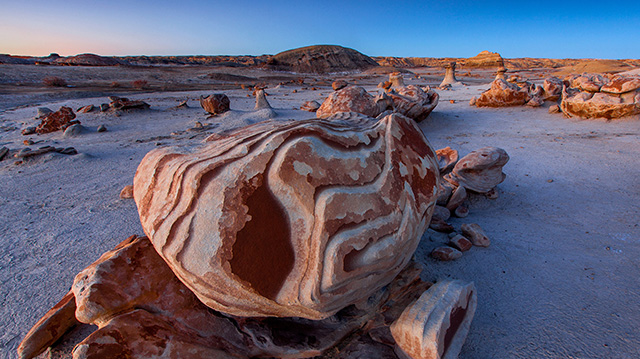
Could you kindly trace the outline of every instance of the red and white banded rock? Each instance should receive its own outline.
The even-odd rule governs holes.
[[[241,129],[225,137],[218,136],[199,148],[164,148],[150,151],[141,162],[134,179],[134,194],[143,228],[159,253],[178,277],[206,305],[218,311],[239,316],[294,316],[312,319],[326,318],[348,305],[360,302],[390,282],[410,260],[431,217],[435,203],[439,175],[435,152],[415,123],[405,117],[393,113],[378,121],[359,121],[349,124],[315,119],[295,122],[268,121]]]
[[[370,117],[375,117],[383,111],[379,108],[374,97],[367,92],[364,88],[356,86],[348,86],[346,87],[334,92],[328,96],[317,111],[315,115],[319,118],[326,118],[340,112],[356,112],[361,113]]]
[[[478,107],[503,107],[524,105],[529,99],[528,88],[521,88],[517,85],[506,81],[504,79],[496,78],[491,84],[491,88],[483,93],[476,99],[475,104]]]
[[[584,118],[601,118],[612,119],[636,115],[640,114],[640,92],[629,92],[622,94],[617,94],[601,92],[594,93],[564,88],[562,94],[561,108],[563,113],[567,116],[576,116]]]
[[[407,85],[409,86],[393,87],[387,94],[393,101],[394,110],[403,115],[413,119],[418,122],[423,120],[428,117],[428,116],[438,104],[439,96],[436,92],[429,89],[426,91],[419,87],[414,85]]]
[[[460,185],[469,190],[480,193],[486,193],[504,180],[507,176],[502,171],[502,167],[508,162],[509,157],[504,149],[493,147],[484,147],[468,154],[458,161],[451,173],[444,176],[445,179],[455,185]]]
[[[475,313],[477,298],[473,283],[467,283],[460,281],[443,280],[438,282],[422,294],[418,300],[406,308],[401,315],[390,327],[392,335],[398,347],[411,358],[430,359],[453,359],[457,358],[468,333],[471,322]]]

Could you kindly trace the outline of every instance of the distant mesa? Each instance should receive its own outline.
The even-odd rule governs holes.
[[[355,50],[335,45],[314,45],[290,50],[279,53],[273,56],[267,60],[266,67],[277,70],[298,72],[305,73],[324,73],[348,71],[365,70],[379,66],[378,63],[371,58]]]
[[[484,68],[491,67],[504,67],[504,61],[500,54],[496,52],[483,51],[474,57],[469,58],[461,63],[466,67],[480,67]]]
[[[118,59],[111,57],[107,57],[101,56],[94,54],[79,54],[79,55],[67,57],[61,57],[54,60],[53,63],[61,65],[84,66],[113,66],[122,64]]]

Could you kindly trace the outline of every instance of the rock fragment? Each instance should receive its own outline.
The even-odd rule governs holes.
[[[316,101],[307,101],[305,102],[304,102],[300,109],[306,111],[311,112],[315,112],[319,109],[321,105]]]
[[[348,86],[340,90],[334,92],[326,98],[317,111],[315,115],[319,118],[326,118],[340,112],[358,112],[370,117],[375,117],[381,112],[374,97],[369,94],[364,88],[355,86]]]
[[[124,187],[123,188],[120,193],[119,197],[122,199],[130,199],[134,198],[133,191],[133,185],[128,185]]]
[[[404,310],[402,314],[391,326],[391,332],[399,348],[410,358],[433,359],[452,359],[457,358],[466,337],[476,309],[477,299],[473,283],[467,283],[460,281],[443,280],[438,282],[421,295],[419,299]]]
[[[95,106],[91,104],[89,105],[88,105],[78,108],[76,112],[81,113],[88,113],[94,111],[95,107]]]
[[[75,124],[80,124],[80,121],[74,120],[76,116],[71,108],[63,106],[58,111],[50,113],[46,115],[42,118],[42,122],[36,127],[35,132],[39,134],[43,134],[53,132],[60,130],[64,130],[68,127]]]
[[[457,234],[452,238],[450,239],[449,244],[455,248],[462,252],[468,251],[473,245],[470,240],[463,236],[464,235]]]
[[[104,125],[99,125],[97,129],[97,132],[105,132],[107,131],[107,127]]]
[[[462,186],[469,190],[480,193],[486,193],[504,180],[506,176],[502,171],[503,166],[508,162],[509,157],[504,149],[493,147],[484,147],[468,154],[458,161],[451,173],[444,176],[446,180],[457,186]]]
[[[481,227],[476,223],[469,224],[463,224],[461,227],[462,234],[466,237],[471,241],[473,245],[483,247],[488,247],[490,244],[490,240],[485,234]]]
[[[85,130],[83,126],[82,125],[78,123],[79,124],[75,124],[68,127],[64,130],[63,137],[68,138],[77,137],[81,135],[84,131]]]
[[[407,86],[394,87],[386,94],[392,99],[394,111],[413,119],[417,122],[420,122],[426,118],[431,113],[438,103],[439,96],[436,92],[429,89],[426,91],[419,87],[414,85],[409,85]]]
[[[431,253],[431,256],[436,259],[443,261],[450,261],[458,259],[462,257],[462,252],[454,248],[446,246],[436,247]]]
[[[337,80],[332,83],[332,87],[334,91],[337,91],[348,86],[348,84],[346,81],[342,80]]]

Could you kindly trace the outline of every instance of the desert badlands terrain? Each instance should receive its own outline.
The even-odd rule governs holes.
[[[600,90],[619,78],[640,79],[640,60],[503,59],[488,51],[470,59],[371,58],[344,52],[323,57],[323,62],[308,61],[329,50],[318,47],[307,51],[307,61],[296,52],[262,57],[225,57],[37,58],[0,57],[0,148],[4,148],[0,162],[0,293],[0,358],[18,358],[17,348],[31,327],[68,293],[76,275],[129,236],[145,234],[136,201],[120,191],[133,184],[136,170],[148,151],[174,146],[194,146],[266,120],[302,122],[316,118],[316,113],[300,108],[307,102],[323,103],[340,84],[364,88],[371,96],[383,96],[393,79],[437,94],[437,104],[417,125],[434,150],[450,147],[462,157],[487,146],[503,149],[509,158],[502,170],[507,177],[487,194],[469,190],[461,212],[426,230],[419,240],[412,260],[422,265],[422,281],[436,283],[454,279],[474,283],[478,303],[459,358],[640,358],[640,261],[640,118],[636,111],[619,118],[570,115],[560,101],[587,93],[578,85],[571,91],[566,84],[604,82],[588,96],[610,96]],[[537,104],[491,107],[470,105],[490,89],[502,67],[506,86],[529,86],[526,101],[554,75],[568,91],[552,101],[537,96]],[[449,232],[461,233],[463,225],[478,223],[490,241],[489,247],[475,246],[453,261],[436,259],[433,250],[449,244]],[[45,107],[55,112],[64,107],[71,108],[80,126],[41,134],[34,132],[44,116]],[[73,346],[98,327],[83,323],[38,357],[70,357]],[[201,107],[199,98],[225,93],[231,110],[212,116]],[[117,100],[114,96],[148,104],[148,108],[123,109],[107,105]],[[377,357],[370,352],[327,351],[324,357]],[[455,83],[440,87],[447,66],[456,61]],[[622,93],[618,104],[637,104],[640,98]],[[271,108],[255,105],[261,88]],[[92,104],[91,112],[77,111]],[[575,76],[593,73],[581,80]],[[136,191],[145,190],[137,181]]]

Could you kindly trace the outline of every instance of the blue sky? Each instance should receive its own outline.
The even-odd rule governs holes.
[[[353,48],[370,56],[469,57],[483,50],[499,52],[503,57],[591,58],[640,58],[640,1],[541,1],[526,3],[515,1],[346,1],[318,0],[313,2],[274,0],[249,1],[241,0],[212,1],[192,0],[173,1],[159,0],[154,1],[36,0],[0,0],[0,53],[43,56],[53,52],[68,56],[83,53],[95,53],[103,55],[242,55],[274,54],[288,49],[315,44],[335,44]]]

